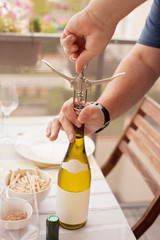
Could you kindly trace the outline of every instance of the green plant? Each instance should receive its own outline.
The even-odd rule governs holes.
[[[19,0],[2,0],[2,4],[0,6],[0,32],[19,32],[23,33],[32,32],[55,33],[63,30],[67,22],[67,18],[64,16],[60,16],[59,18],[55,19],[50,14],[49,16],[50,11],[52,8],[49,3],[45,0],[35,0],[31,2],[33,2],[33,6],[26,4]]]
[[[59,112],[64,102],[70,98],[73,97],[73,92],[72,90],[68,90],[64,88],[54,88],[49,90],[48,99],[48,114],[51,115],[57,115]],[[94,98],[95,90],[93,90],[88,92],[88,101],[93,100],[94,100]]]
[[[62,88],[54,88],[49,90],[48,101],[48,114],[51,115],[57,115],[59,112],[64,102],[71,97],[72,97],[72,92],[69,90]]]
[[[41,24],[39,19],[37,18],[33,19],[30,23],[30,30],[33,32],[41,32]]]

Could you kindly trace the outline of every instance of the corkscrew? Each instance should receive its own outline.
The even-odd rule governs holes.
[[[43,59],[42,58],[42,62],[44,62],[52,71],[70,82],[70,84],[74,91],[73,100],[74,107],[75,107],[78,112],[78,109],[82,109],[87,101],[87,96],[88,88],[89,90],[92,86],[102,84],[108,82],[121,75],[125,74],[125,72],[117,74],[111,77],[103,79],[97,80],[90,80],[85,78],[84,73],[87,67],[87,65],[84,66],[82,71],[78,76],[74,77],[70,77],[58,71],[47,61]]]

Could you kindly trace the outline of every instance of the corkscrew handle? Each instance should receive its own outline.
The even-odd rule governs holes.
[[[65,79],[70,82],[71,86],[74,90],[73,99],[73,105],[75,110],[76,108],[76,112],[81,111],[82,109],[85,105],[87,101],[87,90],[91,88],[92,86],[102,84],[108,82],[121,75],[125,74],[125,72],[121,73],[119,73],[109,78],[97,80],[93,81],[85,78],[84,73],[88,65],[86,65],[84,66],[82,72],[77,76],[79,77],[69,77],[58,71],[47,61],[42,59],[42,63],[43,61],[52,71]]]
[[[84,107],[87,101],[87,88],[85,89],[83,89],[83,84],[85,81],[84,71],[86,70],[88,65],[85,65],[82,70],[82,71],[79,75],[77,79],[77,84],[78,82],[77,89],[74,89],[73,101],[73,105],[77,115],[79,114],[79,113]]]

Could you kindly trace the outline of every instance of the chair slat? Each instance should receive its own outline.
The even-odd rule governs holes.
[[[136,132],[138,136],[143,142],[144,146],[145,144],[149,150],[150,148],[150,152],[155,156],[155,159],[157,159],[156,162],[152,162],[153,164],[156,163],[155,165],[155,169],[158,170],[159,168],[159,174],[160,172],[160,148],[156,143],[150,136],[151,135],[147,135],[146,132],[142,131],[144,130],[139,128]],[[150,160],[152,160],[151,158]]]
[[[109,158],[105,164],[101,167],[101,170],[104,176],[107,176],[110,172],[115,166],[119,160],[122,154],[120,150],[118,149],[120,148],[116,148],[116,150],[112,153],[114,154],[111,154]]]
[[[103,165],[102,170],[105,176],[112,170],[121,159],[121,155],[125,154],[139,172],[150,189],[154,195],[154,199],[149,206],[138,222],[132,227],[132,230],[135,235],[137,239],[149,228],[156,218],[160,213],[160,185],[156,179],[154,171],[151,171],[151,166],[147,166],[147,165],[143,159],[144,155],[145,154],[155,169],[160,173],[160,135],[159,128],[157,128],[157,123],[160,128],[160,104],[156,103],[154,100],[149,97],[145,96],[140,103],[123,133],[110,156],[108,161]],[[153,121],[150,121],[150,117]],[[139,148],[139,151],[136,149]]]
[[[144,130],[149,136],[153,138],[153,139],[159,146],[160,148],[160,134],[152,125],[148,123],[148,121],[140,115],[139,114],[135,117],[134,122],[136,125],[138,127]]]
[[[160,211],[160,189],[156,194],[155,198],[152,201],[145,212],[132,228],[132,230],[137,240],[140,236],[141,236],[143,232],[144,232],[151,226],[158,216]]]
[[[158,183],[154,178],[150,172],[143,164],[138,156],[136,155],[125,141],[123,141],[121,142],[119,147],[122,152],[126,154],[130,158],[137,169],[142,175],[145,181],[154,195],[156,194],[159,188],[159,184]]]
[[[150,161],[153,165],[154,167],[158,165],[159,164],[160,164],[159,158],[157,156],[147,144],[145,146],[145,142],[144,140],[141,136],[138,131],[134,131],[134,130],[130,128],[126,134],[128,138],[136,143],[136,144],[143,153],[148,157]],[[159,170],[159,168],[154,168],[157,170]]]
[[[160,125],[160,105],[150,98],[148,97],[146,97],[144,102],[143,103],[141,107],[142,111],[152,118],[152,119]]]

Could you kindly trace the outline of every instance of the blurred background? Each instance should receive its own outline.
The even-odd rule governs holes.
[[[19,106],[11,115],[12,117],[21,116],[48,116],[57,115],[64,101],[71,97],[73,93],[68,84],[65,80],[52,73],[48,67],[41,62],[41,59],[46,59],[58,70],[68,75],[76,76],[75,68],[74,64],[69,61],[62,49],[59,42],[60,36],[67,22],[71,16],[85,7],[88,2],[87,0],[75,1],[77,0],[0,0],[0,80],[11,79],[16,81],[20,102]],[[134,45],[140,34],[145,22],[146,17],[149,12],[152,0],[149,0],[137,8],[119,23],[111,42],[102,54],[90,62],[85,74],[87,78],[93,80],[108,77],[112,75],[120,61],[127,55]],[[144,191],[142,198],[134,195],[134,191],[129,186],[134,180],[137,172],[133,172],[131,163],[122,162],[115,172],[112,177],[109,176],[108,180],[119,201],[145,201],[151,198],[150,193]],[[93,137],[96,143],[95,157],[99,165],[102,166],[112,150],[135,108],[135,107],[124,115],[110,124],[104,131]],[[160,102],[160,83],[158,80],[148,94],[152,96],[156,101]],[[96,100],[105,86],[93,88],[89,93],[88,100]],[[126,185],[126,180],[124,177],[124,171],[128,171],[129,180],[127,179],[128,185]],[[121,186],[123,191],[118,191]],[[137,185],[139,187],[139,179]]]

